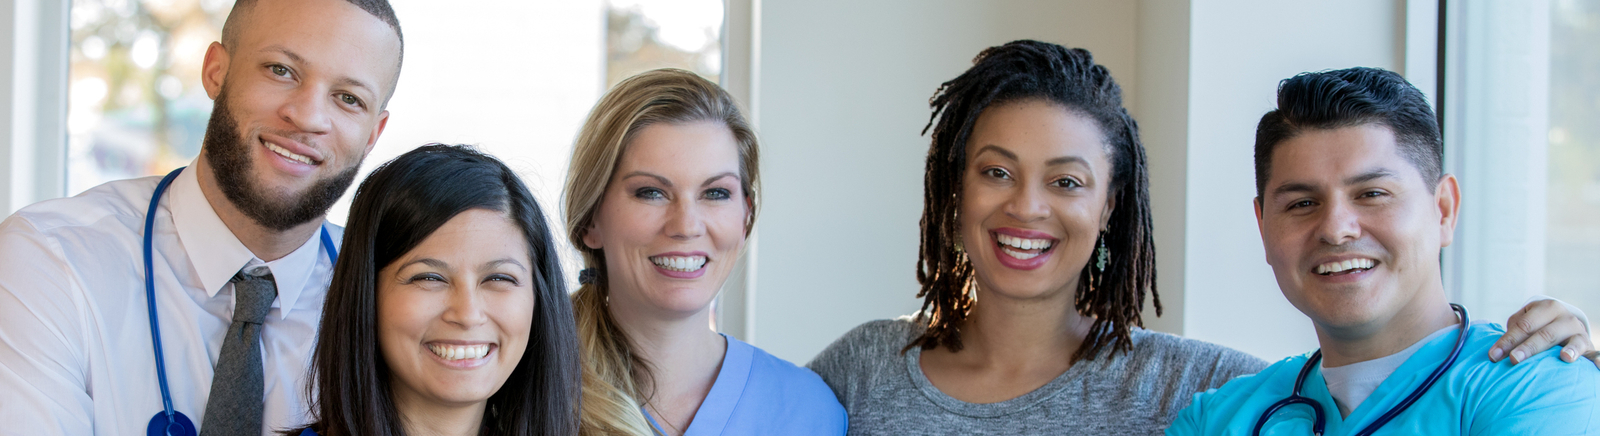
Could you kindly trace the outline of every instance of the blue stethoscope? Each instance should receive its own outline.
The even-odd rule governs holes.
[[[1424,381],[1421,385],[1399,403],[1356,434],[1356,436],[1369,436],[1411,406],[1455,364],[1460,353],[1464,347],[1470,322],[1467,311],[1464,307],[1451,303],[1452,309],[1460,314],[1461,322],[1460,332],[1453,350],[1443,364],[1436,368]],[[1272,415],[1281,409],[1296,404],[1302,404],[1310,407],[1314,413],[1313,433],[1318,436],[1322,435],[1325,428],[1325,419],[1322,405],[1313,399],[1299,395],[1309,373],[1317,366],[1321,358],[1321,353],[1319,349],[1313,354],[1300,371],[1290,396],[1274,404],[1266,410],[1255,425],[1252,435],[1259,436],[1262,429]]]
[[[150,328],[160,389],[164,410],[156,414],[151,420],[147,428],[147,436],[197,436],[196,427],[187,416],[174,410],[167,381],[158,323],[153,273],[152,250],[152,240],[154,220],[159,202],[166,189],[184,168],[180,167],[166,175],[158,184],[149,205],[145,220],[142,251]],[[322,227],[321,232],[321,243],[331,262],[336,262],[337,254],[336,248],[326,228]]]

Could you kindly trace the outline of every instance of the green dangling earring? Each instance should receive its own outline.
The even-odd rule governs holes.
[[[1105,240],[1106,233],[1102,231],[1099,238],[1099,242],[1097,250],[1097,259],[1095,268],[1099,272],[1104,272],[1108,263],[1110,251],[1107,246]]]

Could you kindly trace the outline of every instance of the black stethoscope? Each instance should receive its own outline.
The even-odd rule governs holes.
[[[154,220],[159,202],[166,189],[184,168],[180,167],[166,175],[158,184],[149,205],[144,226],[143,244],[142,248],[149,321],[159,384],[164,409],[152,418],[147,428],[147,436],[197,436],[196,427],[187,416],[174,410],[168,386],[164,365],[163,350],[159,333],[153,273],[152,250],[152,240]],[[321,227],[321,244],[326,251],[331,262],[336,262],[337,254],[336,248],[326,228]]]
[[[1464,307],[1451,302],[1450,307],[1459,314],[1461,319],[1460,332],[1454,348],[1444,363],[1435,369],[1424,381],[1421,385],[1399,403],[1360,431],[1356,436],[1369,436],[1411,406],[1450,368],[1455,364],[1460,353],[1464,347],[1470,322],[1467,311]],[[1318,366],[1322,354],[1318,349],[1310,358],[1301,369],[1290,396],[1274,404],[1266,410],[1255,425],[1252,435],[1259,436],[1262,429],[1273,414],[1285,407],[1297,404],[1303,404],[1310,407],[1314,412],[1313,434],[1321,436],[1325,428],[1325,419],[1322,405],[1313,399],[1299,395],[1300,391],[1312,369]]]

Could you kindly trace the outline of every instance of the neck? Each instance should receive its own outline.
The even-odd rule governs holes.
[[[965,323],[962,334],[963,352],[971,358],[985,360],[979,364],[1002,366],[1029,366],[1047,362],[1053,365],[1067,364],[1082,344],[1094,319],[1078,313],[1072,305],[1076,287],[1074,282],[1067,290],[1042,299],[1012,299],[995,292],[983,292],[984,286],[979,286],[979,304],[975,304]]]
[[[201,191],[207,202],[226,226],[256,257],[269,262],[282,258],[301,246],[320,229],[322,218],[316,219],[284,231],[280,231],[263,227],[236,207],[226,196],[217,182],[214,171],[202,153],[194,167]]]
[[[669,397],[691,386],[714,380],[726,350],[725,339],[710,328],[710,311],[708,307],[686,317],[655,314],[648,310],[635,310],[613,298],[609,308],[617,324],[636,347],[635,352],[651,364],[657,397],[664,395]]]
[[[1436,282],[1436,289],[1420,293],[1399,311],[1388,318],[1353,327],[1341,327],[1317,325],[1316,329],[1322,350],[1324,367],[1336,367],[1386,357],[1402,351],[1436,331],[1460,322],[1444,297],[1442,285]]]
[[[412,436],[474,436],[479,434],[485,413],[487,400],[464,405],[443,405],[415,398],[406,391],[396,389],[395,394],[395,406],[406,434]]]

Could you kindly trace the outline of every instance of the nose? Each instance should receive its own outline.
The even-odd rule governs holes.
[[[486,323],[488,319],[479,290],[472,284],[453,286],[447,308],[442,315],[444,321],[458,326],[464,329],[471,329]]]
[[[329,115],[329,102],[328,93],[316,86],[307,85],[298,87],[280,107],[278,113],[281,119],[294,127],[297,131],[314,134],[326,133],[331,130],[332,122]]]
[[[1319,240],[1325,244],[1334,245],[1341,245],[1361,238],[1360,214],[1349,201],[1334,200],[1329,202],[1323,210],[1317,230]]]
[[[668,236],[677,240],[691,240],[704,235],[706,229],[702,209],[692,200],[674,202],[670,212],[664,229]]]
[[[1049,206],[1043,197],[1043,188],[1029,184],[1022,184],[1012,191],[1011,196],[1003,206],[1005,213],[1012,218],[1022,222],[1032,222],[1042,220],[1048,217],[1050,212]]]

